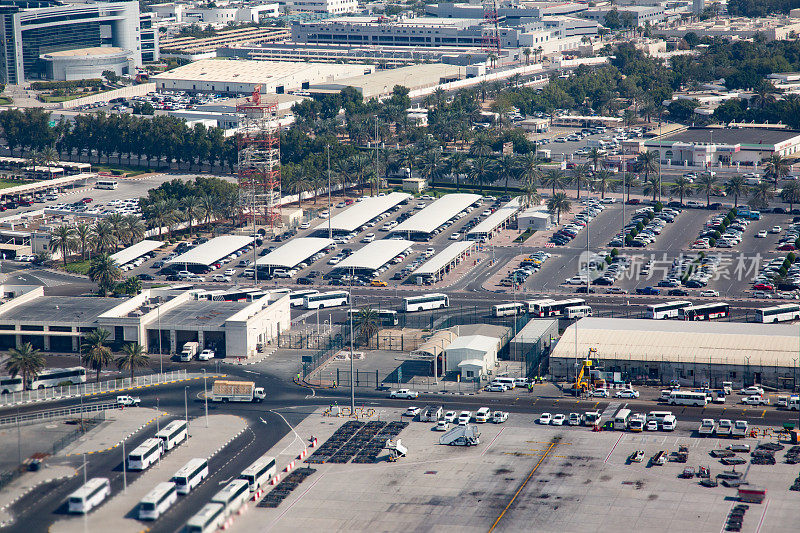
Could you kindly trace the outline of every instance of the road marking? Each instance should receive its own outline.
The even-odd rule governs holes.
[[[490,528],[489,533],[492,533],[497,525],[514,502],[520,493],[525,487],[533,475],[556,444],[557,443],[550,443],[548,450],[542,455],[538,462],[531,471],[525,480],[516,492],[508,504]]]
[[[624,434],[625,433],[621,434],[617,441],[612,448],[604,461],[604,464],[607,464],[613,452],[619,443],[622,438]]]
[[[483,456],[489,449],[497,439],[502,434],[505,429],[505,427],[501,429],[501,430],[490,442],[486,448],[479,456]]]
[[[766,410],[765,408],[762,412],[761,416],[760,417],[760,418],[764,418],[765,412],[766,414]]]
[[[764,522],[770,501],[768,500],[767,500],[763,511],[757,528],[755,533],[759,533],[761,529]]]
[[[223,485],[229,482],[232,478],[233,477],[229,477],[228,479],[222,480],[218,482],[219,485]]]
[[[595,408],[596,409],[599,405],[599,401],[595,403],[593,408]]]

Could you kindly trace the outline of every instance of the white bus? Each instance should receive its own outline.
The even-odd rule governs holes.
[[[163,453],[163,441],[159,438],[148,438],[128,455],[128,468],[131,470],[145,470],[159,459]]]
[[[84,485],[72,493],[68,498],[68,512],[85,514],[98,505],[111,494],[110,482],[108,478],[91,478]]]
[[[176,484],[178,494],[187,494],[207,477],[209,472],[207,460],[202,458],[193,458],[177,471],[171,480]]]
[[[540,310],[542,305],[547,304],[554,302],[554,300],[550,299],[541,299],[539,300],[526,301],[527,309],[528,313],[536,313]]]
[[[168,451],[186,439],[188,434],[186,420],[175,420],[168,424],[158,432],[155,436],[163,441],[165,451]]]
[[[449,298],[447,295],[438,293],[430,293],[419,296],[407,297],[403,299],[403,312],[412,312],[426,310],[430,310],[449,307]]]
[[[592,308],[587,305],[580,305],[582,306],[567,307],[565,310],[565,318],[570,319],[574,319],[592,316]]]
[[[535,302],[534,308],[533,312],[534,316],[542,317],[565,316],[566,310],[570,307],[586,306],[585,300],[577,298],[558,301],[545,301]]]
[[[373,312],[376,313],[380,321],[383,325],[390,326],[396,326],[398,323],[398,312],[394,310],[382,309],[372,309]],[[348,311],[348,321],[351,314],[355,319],[361,311],[361,309],[353,309]]]
[[[118,182],[114,180],[98,179],[95,186],[96,189],[108,189],[113,190],[118,187]]]
[[[47,387],[54,387],[63,384],[77,384],[86,382],[86,369],[83,367],[70,367],[72,368],[49,369],[44,370],[33,379],[30,386],[31,389],[41,389]]]
[[[708,398],[705,392],[674,391],[670,394],[669,405],[676,405],[701,406],[706,406],[708,402]]]
[[[800,319],[800,305],[796,304],[784,304],[779,306],[757,309],[756,312],[756,321],[763,323],[770,323],[794,320]]]
[[[222,525],[225,519],[225,506],[219,503],[207,503],[195,515],[190,518],[185,527],[186,533],[212,533],[217,531]]]
[[[303,302],[303,307],[306,309],[316,309],[340,306],[349,304],[350,294],[346,291],[332,291],[332,292],[312,294],[304,297]]]
[[[293,291],[289,293],[290,299],[290,305],[295,307],[303,305],[305,300],[305,296],[319,294],[319,291],[310,289],[308,290],[303,290]]]
[[[266,484],[276,474],[276,461],[274,457],[270,456],[263,456],[257,460],[250,466],[242,472],[238,478],[248,482],[250,492],[256,492],[261,486]]]
[[[171,482],[161,482],[140,501],[138,512],[138,516],[139,520],[156,520],[176,502],[178,497],[177,489],[175,483]]]
[[[629,420],[631,415],[630,409],[621,409],[614,417],[613,427],[615,431],[616,430],[624,431],[627,429]]]
[[[230,482],[221,490],[211,498],[210,503],[220,503],[225,507],[224,514],[225,518],[238,511],[243,504],[250,498],[249,482],[241,479],[235,479]]]
[[[647,318],[654,319],[660,319],[677,318],[679,314],[679,310],[692,306],[692,302],[686,301],[673,301],[669,302],[647,305]]]
[[[729,304],[725,303],[707,303],[709,304],[693,305],[679,310],[679,318],[690,321],[708,320],[727,317],[729,313]]]
[[[519,315],[524,313],[526,308],[525,304],[521,303],[505,303],[503,304],[499,304],[492,306],[491,313],[493,317],[514,316]]]
[[[0,394],[8,394],[14,392],[18,392],[24,390],[22,378],[21,376],[17,376],[13,377],[9,376],[0,376]]]

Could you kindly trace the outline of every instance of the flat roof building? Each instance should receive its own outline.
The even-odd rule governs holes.
[[[419,278],[425,279],[431,277],[436,281],[444,277],[450,269],[455,267],[459,262],[469,256],[476,245],[473,241],[460,241],[452,243],[416,269],[412,274],[414,279]]]
[[[445,368],[447,372],[460,372],[462,379],[476,380],[487,374],[489,370],[493,370],[497,362],[497,355],[499,343],[499,338],[480,335],[466,335],[457,337],[445,349]]]
[[[253,243],[253,237],[228,235],[213,238],[206,242],[168,261],[167,264],[175,268],[192,270],[192,267],[207,267],[219,261],[229,255]]]
[[[426,237],[449,220],[455,217],[459,213],[482,198],[479,194],[455,193],[442,196],[391,230],[391,233],[404,233],[411,239],[415,237]]]
[[[413,243],[411,241],[399,239],[386,239],[382,240],[377,240],[369,243],[336,265],[335,270],[344,272],[359,271],[373,272],[390,261],[404,251],[411,247]]]
[[[335,244],[333,240],[325,238],[309,237],[296,238],[296,237],[264,256],[256,260],[256,264],[259,269],[263,268],[269,270],[277,268],[291,269],[310,258],[319,252]]]
[[[375,71],[372,65],[357,65],[299,62],[234,60],[200,60],[152,77],[158,90],[181,90],[191,92],[211,92],[229,94],[250,94],[259,85],[263,94],[275,93],[280,94],[295,90],[307,89],[312,84],[333,82],[339,79],[365,74]]]
[[[145,239],[122,250],[111,255],[110,258],[119,265],[123,265],[132,261],[159,248],[165,244],[160,241],[149,240]]]
[[[359,202],[355,203],[343,211],[316,226],[314,230],[318,233],[326,233],[330,227],[333,233],[349,233],[357,229],[378,216],[398,205],[409,200],[412,196],[407,193],[393,192],[382,196],[368,197]]]
[[[496,232],[503,228],[515,219],[520,208],[519,198],[514,198],[503,206],[498,209],[483,220],[467,233],[466,238],[471,240],[488,239]]]
[[[733,381],[737,386],[758,383],[777,388],[792,388],[797,386],[798,372],[797,358],[798,342],[796,325],[605,318],[582,318],[566,329],[550,355],[549,365],[550,373],[557,379],[574,379],[576,352],[578,358],[585,358],[592,347],[597,351],[591,357],[599,362],[595,366],[604,372],[620,372],[624,381],[659,384],[666,384],[677,379],[682,385],[699,386],[706,383],[713,388],[720,388],[722,381]]]

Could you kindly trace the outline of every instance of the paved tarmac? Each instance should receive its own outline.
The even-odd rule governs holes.
[[[84,453],[89,454],[110,450],[120,445],[121,441],[131,436],[149,424],[156,428],[156,418],[167,415],[151,408],[134,407],[120,410],[106,411],[106,421],[60,451],[58,455],[63,456],[80,455]]]

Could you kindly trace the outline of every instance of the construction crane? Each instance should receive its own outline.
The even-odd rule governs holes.
[[[589,351],[588,358],[581,361],[580,365],[580,369],[577,374],[575,383],[572,387],[576,394],[587,391],[592,386],[589,381],[584,379],[584,376],[588,375],[593,365],[592,355],[596,355],[597,350],[594,348],[590,348]]]

